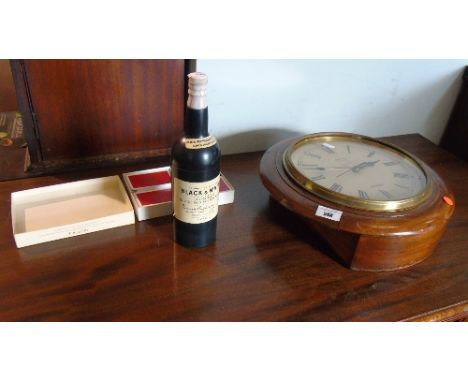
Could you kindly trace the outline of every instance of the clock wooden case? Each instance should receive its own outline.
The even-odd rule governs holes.
[[[444,232],[447,222],[454,210],[454,195],[441,178],[427,165],[406,153],[421,166],[431,183],[430,191],[419,204],[411,208],[377,211],[363,209],[336,203],[309,191],[299,185],[291,176],[285,167],[285,154],[301,137],[283,141],[270,148],[263,156],[260,165],[260,175],[263,183],[273,198],[285,207],[302,217],[311,228],[319,233],[342,259],[354,270],[379,271],[395,270],[411,266],[423,260],[432,253]],[[318,206],[342,211],[339,221],[331,220],[317,215]]]

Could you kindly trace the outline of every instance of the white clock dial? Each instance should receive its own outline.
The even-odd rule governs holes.
[[[345,140],[322,141],[318,140],[300,146],[291,153],[291,160],[298,171],[311,181],[335,192],[362,199],[377,200],[400,200],[410,198],[417,195],[423,191],[426,185],[426,176],[418,165],[401,154],[385,148],[356,141]]]
[[[427,198],[430,192],[431,184],[423,167],[416,159],[396,147],[374,139],[353,134],[339,133],[320,133],[303,137],[290,146],[283,158],[285,168],[290,176],[306,190],[335,203],[357,208],[380,211],[389,211],[413,207]]]

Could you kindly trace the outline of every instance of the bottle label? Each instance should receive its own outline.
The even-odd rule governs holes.
[[[212,136],[211,135],[206,137],[200,138],[185,138],[185,147],[188,149],[202,149],[210,147],[216,144],[216,139]]]
[[[195,224],[199,224],[207,222],[217,216],[218,210],[218,202],[220,175],[210,181],[202,182],[187,182],[174,177],[173,182],[174,191],[173,198],[174,216],[179,220],[186,223]]]

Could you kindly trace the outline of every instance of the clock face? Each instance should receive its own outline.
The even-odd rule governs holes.
[[[376,140],[351,134],[336,133],[308,135],[297,142],[286,152],[284,164],[287,171],[298,183],[309,191],[332,201],[353,207],[374,210],[393,210],[412,207],[418,204],[427,193],[429,184],[426,173],[416,160],[398,149]]]

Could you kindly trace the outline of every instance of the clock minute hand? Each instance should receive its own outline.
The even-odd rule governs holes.
[[[374,165],[380,161],[381,160],[375,160],[377,161],[369,162],[365,161],[358,164],[354,166],[342,173],[336,176],[339,177],[350,171],[354,172],[355,173],[359,173],[363,168],[370,167]]]
[[[372,162],[363,162],[360,167],[355,170],[352,171],[357,172],[358,172],[364,168],[368,167],[372,167],[373,166],[381,160],[376,160]]]
[[[325,169],[350,169],[350,167],[348,166],[329,166]]]
[[[355,172],[359,172],[361,168],[366,167],[368,162],[362,162],[352,167],[340,174],[335,177],[339,177],[351,171]]]

